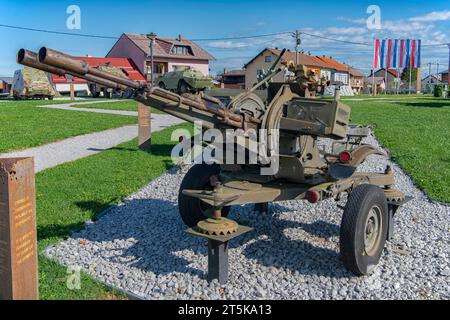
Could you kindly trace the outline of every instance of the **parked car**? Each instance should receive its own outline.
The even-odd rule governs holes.
[[[170,72],[167,73],[155,79],[155,84],[161,88],[177,92],[179,94],[198,91],[203,90],[207,88],[212,88],[214,85],[212,79],[209,77],[204,75],[199,71],[189,67],[185,67],[185,68]]]

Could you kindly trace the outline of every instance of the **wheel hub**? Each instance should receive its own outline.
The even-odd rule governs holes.
[[[365,228],[365,237],[364,241],[365,249],[366,254],[369,256],[373,255],[377,250],[380,241],[381,225],[381,209],[377,206],[373,206],[370,210],[366,221]]]

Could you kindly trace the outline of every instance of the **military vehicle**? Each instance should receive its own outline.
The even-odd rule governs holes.
[[[350,107],[337,100],[322,100],[308,97],[317,87],[303,67],[296,68],[297,78],[283,84],[269,81],[284,68],[274,65],[271,72],[250,89],[230,98],[229,104],[225,105],[218,99],[201,92],[197,94],[185,93],[180,95],[157,86],[151,87],[98,70],[63,53],[43,47],[36,58],[36,54],[23,49],[19,51],[17,58],[19,63],[55,73],[66,73],[115,88],[133,88],[135,100],[189,122],[201,120],[204,128],[219,129],[221,133],[233,128],[242,130],[244,139],[233,141],[229,144],[243,148],[245,152],[245,162],[208,165],[203,163],[192,166],[183,179],[179,192],[178,205],[181,218],[188,227],[187,233],[208,239],[208,280],[218,278],[221,284],[226,281],[228,269],[228,240],[251,230],[250,226],[241,225],[226,217],[232,205],[256,204],[258,211],[267,211],[269,202],[289,200],[304,200],[313,203],[329,199],[340,200],[346,193],[348,197],[343,211],[340,232],[340,253],[345,267],[356,275],[365,275],[370,273],[378,263],[387,239],[392,238],[394,213],[408,198],[396,188],[392,168],[387,167],[380,172],[358,172],[357,167],[371,155],[386,156],[370,145],[361,142],[368,131],[364,128],[350,128]],[[266,155],[258,158],[256,162],[251,162],[250,133],[252,129],[257,130],[257,141],[268,146]],[[334,150],[320,150],[319,139],[332,139]],[[267,85],[267,95],[264,99],[254,93],[262,85]],[[274,163],[278,163],[278,169],[269,174],[262,172]]]
[[[46,99],[53,100],[53,99],[57,92],[49,78],[47,73],[41,70],[26,66],[25,66],[20,70],[15,71],[13,80],[12,89],[13,97],[15,100],[28,99]]]
[[[197,92],[204,89],[213,87],[213,83],[211,78],[204,75],[199,71],[195,69],[188,67],[179,67],[178,70],[173,71],[165,74],[155,79],[155,84],[161,88],[164,89],[176,92],[180,94]]]
[[[92,96],[95,97],[99,97],[102,93],[105,98],[118,97],[122,97],[129,91],[125,91],[110,88],[105,86],[100,85],[94,82],[89,81],[88,86]],[[129,79],[124,72],[119,68],[113,66],[105,65],[96,67],[98,70],[106,72],[117,76],[125,79]]]

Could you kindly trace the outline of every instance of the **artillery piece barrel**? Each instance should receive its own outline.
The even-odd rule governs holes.
[[[38,61],[38,55],[34,52],[29,50],[23,49],[18,50],[17,57],[16,56],[17,63],[47,72],[60,76],[64,76],[68,74],[80,78],[84,79],[88,81],[100,84],[110,88],[119,89],[125,90],[127,87],[118,83],[101,78],[93,75],[87,74],[83,75],[78,73],[69,71],[42,63]]]
[[[246,128],[246,121],[251,126],[256,127],[261,121],[252,117],[243,118],[244,116],[231,111],[221,104],[219,100],[211,97],[201,95],[192,98],[188,96],[181,96],[158,87],[153,87],[147,94],[147,102],[154,100],[154,102],[160,102],[160,99],[168,100],[172,102],[171,104],[159,109],[171,114],[171,107],[175,107],[173,114],[174,115],[190,122],[197,120],[202,120],[196,118],[189,109],[196,109],[202,111],[206,114],[210,114],[209,118],[217,117],[217,122],[236,128]],[[152,103],[151,105],[156,107],[159,103]],[[181,111],[184,115],[180,114]]]
[[[90,76],[97,77],[97,79],[108,80],[127,87],[135,89],[139,89],[145,86],[139,82],[123,78],[104,71],[102,71],[90,66],[89,64],[84,61],[75,59],[71,56],[55,50],[43,47],[39,50],[38,59],[40,63],[48,65],[65,70],[69,73],[75,73],[84,76]]]

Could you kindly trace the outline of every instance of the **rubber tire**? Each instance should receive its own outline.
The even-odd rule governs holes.
[[[166,87],[164,83],[165,82],[160,82],[158,85],[158,87],[162,89],[166,89]]]
[[[185,82],[187,81],[181,80],[178,83],[177,88],[177,92],[178,94],[189,93],[191,90],[191,88],[188,83]]]
[[[189,189],[199,190],[211,188],[209,180],[211,176],[220,174],[220,166],[215,164],[211,165],[203,164],[196,164],[188,171],[182,181],[179,191],[178,200],[178,204],[180,216],[184,223],[189,227],[195,226],[198,222],[208,217],[203,213],[207,204],[202,202],[200,199],[183,195],[182,190]],[[230,207],[222,207],[222,216],[225,217],[229,214]]]
[[[383,191],[377,186],[369,184],[362,184],[353,189],[350,194],[344,210],[340,228],[340,254],[345,267],[354,274],[360,276],[369,274],[378,263],[384,248],[387,236],[388,209],[387,205],[387,201]],[[377,249],[373,255],[369,256],[365,254],[364,242],[365,236],[365,225],[368,214],[373,205],[377,205],[381,210],[381,238]]]

